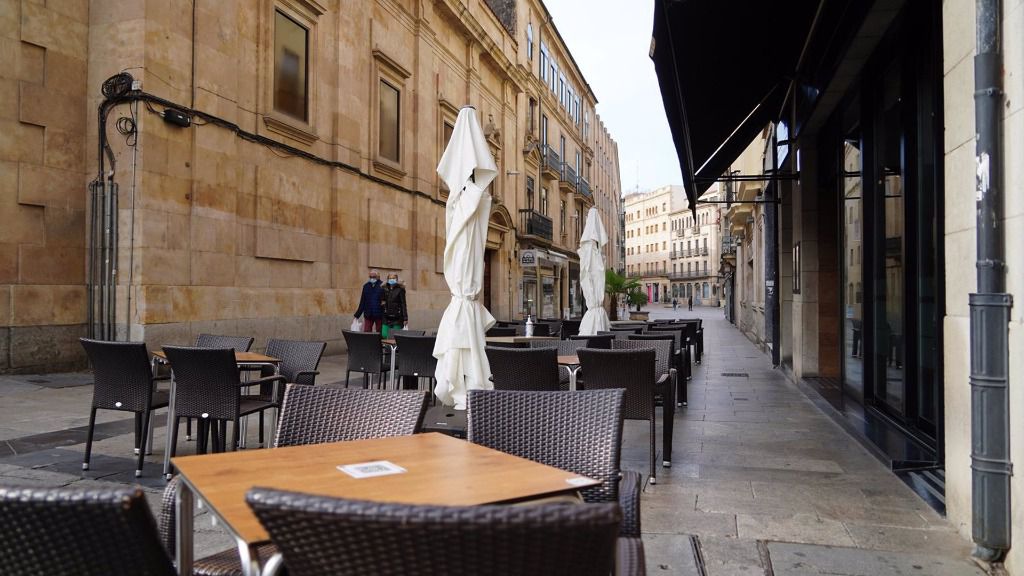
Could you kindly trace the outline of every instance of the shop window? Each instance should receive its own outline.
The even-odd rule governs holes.
[[[308,122],[308,48],[309,30],[279,10],[275,10],[274,37],[274,109],[304,122]]]

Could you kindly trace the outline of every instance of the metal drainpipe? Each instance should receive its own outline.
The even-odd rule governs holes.
[[[1012,471],[1009,448],[1008,333],[1012,296],[1005,292],[1005,276],[1003,218],[1003,145],[1000,121],[1003,98],[1001,44],[1001,4],[999,0],[977,0],[975,75],[976,152],[977,184],[976,197],[977,219],[977,293],[970,294],[970,375],[972,422],[972,536],[976,545],[974,556],[989,562],[1001,561],[1011,544],[1010,505],[1010,478]]]

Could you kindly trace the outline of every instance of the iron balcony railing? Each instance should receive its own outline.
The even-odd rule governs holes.
[[[551,219],[531,209],[520,209],[520,226],[523,234],[542,238],[550,242],[553,238],[553,227]]]
[[[708,255],[709,253],[708,247],[705,246],[700,249],[700,255]]]
[[[676,250],[672,250],[670,253],[670,259],[678,259],[678,258],[682,257],[682,251]]]
[[[676,236],[679,237],[684,237],[685,233],[685,229],[683,228],[678,228],[676,231]]]
[[[581,177],[580,176],[577,191],[585,197],[589,198],[593,198],[593,193],[590,186],[589,182]]]
[[[543,161],[546,168],[550,168],[557,172],[560,171],[561,165],[561,160],[559,154],[554,149],[546,145],[544,147],[544,152]]]
[[[577,185],[577,174],[574,168],[566,162],[562,164],[561,174],[560,178],[562,182],[566,182],[571,186],[575,188]]]

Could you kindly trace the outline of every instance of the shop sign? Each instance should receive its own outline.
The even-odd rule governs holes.
[[[520,266],[536,266],[537,262],[537,256],[536,251],[532,250],[524,250],[520,252]]]

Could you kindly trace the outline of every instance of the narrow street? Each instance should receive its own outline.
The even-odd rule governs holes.
[[[653,307],[651,317],[703,317],[705,334],[704,356],[689,385],[689,406],[677,411],[673,467],[658,471],[658,484],[645,489],[642,518],[649,574],[728,576],[897,575],[957,576],[983,573],[968,559],[970,547],[945,521],[823,413],[778,372],[771,369],[767,358],[722,318],[722,310],[696,307],[693,313]],[[90,471],[80,469],[91,387],[88,373],[0,377],[0,482],[44,486],[96,486],[110,482],[132,484],[132,421],[110,412],[101,417]],[[647,470],[647,423],[629,420],[625,426],[624,469]],[[164,484],[158,472],[163,455],[164,422],[158,419],[156,450],[147,460],[144,478],[138,479],[155,505]],[[230,547],[229,538],[200,511],[196,523],[198,556]],[[324,357],[319,382],[332,386],[343,386],[345,356]],[[195,448],[182,440],[179,453],[190,454]],[[250,427],[249,442],[255,445],[255,426]]]
[[[676,413],[673,468],[659,470],[658,485],[646,487],[642,517],[649,574],[765,575],[786,576],[834,575],[881,576],[916,574],[936,576],[983,574],[969,559],[970,543],[955,533],[949,524],[820,410],[779,372],[771,369],[769,359],[723,318],[722,310],[696,307],[692,313],[652,307],[651,318],[676,316],[704,318],[705,354],[689,385],[689,406]],[[644,471],[647,440],[643,422],[628,422],[625,467]]]

